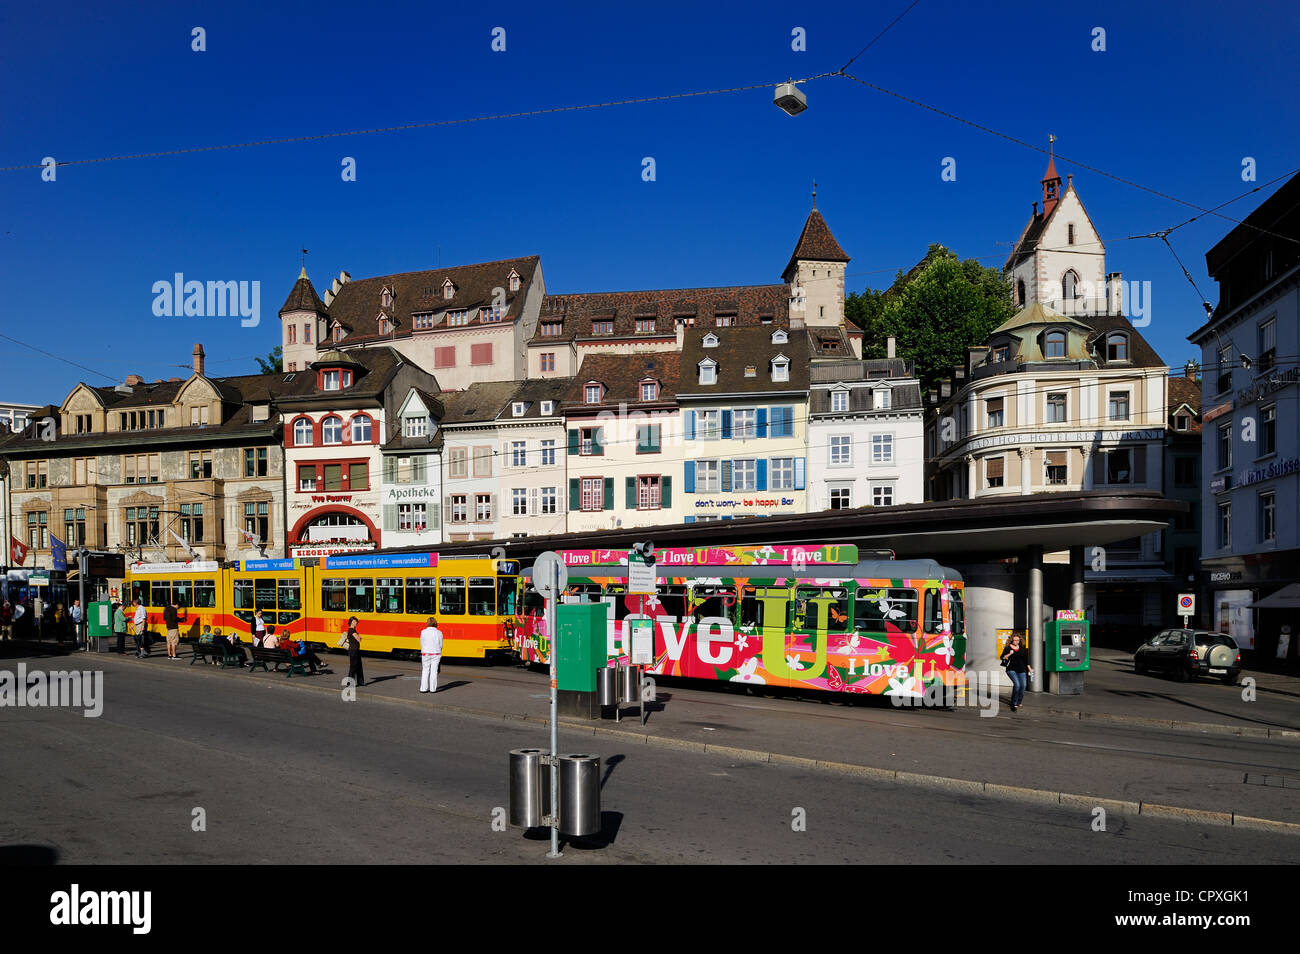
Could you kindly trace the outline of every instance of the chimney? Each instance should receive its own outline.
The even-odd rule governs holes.
[[[338,279],[341,284],[345,284],[351,281],[351,278],[349,273],[345,271],[341,271]]]
[[[328,308],[332,303],[335,297],[335,293],[327,289],[325,293],[322,297],[324,305]]]
[[[129,374],[125,380],[125,384],[130,387],[138,386],[144,384],[144,379],[137,374]]]
[[[1038,215],[1038,202],[1034,201],[1032,204],[1033,214],[1036,218]]]
[[[951,396],[952,386],[951,378],[945,378],[941,380],[940,396],[945,399]]]
[[[1119,315],[1123,313],[1122,285],[1122,272],[1113,272],[1106,275],[1106,285],[1108,314]]]
[[[192,351],[193,361],[193,369],[195,374],[204,375],[205,359],[205,354],[201,343],[196,343]]]
[[[891,335],[887,337],[887,358],[892,359],[896,357],[896,337]]]

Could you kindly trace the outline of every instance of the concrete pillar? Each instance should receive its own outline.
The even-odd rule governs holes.
[[[977,477],[976,462],[973,456],[967,455],[964,459],[966,464],[967,474],[967,486],[965,495],[966,499],[974,499],[977,494],[978,484]]]
[[[1092,465],[1093,455],[1087,448],[1084,448],[1082,457],[1083,463],[1082,486],[1082,491],[1091,491],[1093,488],[1093,469]]]
[[[1070,547],[1070,557],[1071,577],[1069,599],[1069,607],[1071,611],[1080,612],[1084,611],[1085,586],[1085,552],[1082,546]]]
[[[1044,678],[1043,665],[1044,648],[1043,605],[1043,548],[1040,544],[1029,547],[1027,564],[1028,568],[1028,591],[1027,622],[1030,659],[1033,673],[1028,687],[1030,691],[1039,692],[1043,691]]]
[[[1020,491],[1021,495],[1029,495],[1031,492],[1031,461],[1032,451],[1023,448],[1017,450],[1020,460]]]

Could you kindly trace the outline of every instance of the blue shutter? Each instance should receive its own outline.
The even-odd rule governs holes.
[[[757,461],[757,480],[756,489],[760,491],[767,491],[767,460],[760,457]]]
[[[695,440],[695,411],[691,410],[685,413],[685,440]]]
[[[795,472],[795,490],[801,490],[805,489],[805,459],[801,457],[794,458]]]
[[[684,486],[685,493],[695,493],[695,461],[685,461]]]
[[[732,439],[732,410],[726,409],[721,412],[721,418],[722,422],[721,427],[721,435],[722,439]]]
[[[686,516],[683,521],[687,524],[692,524],[696,522],[696,516]]]
[[[766,438],[768,425],[767,419],[768,415],[767,408],[758,408],[757,413],[757,423],[756,436],[759,438]]]

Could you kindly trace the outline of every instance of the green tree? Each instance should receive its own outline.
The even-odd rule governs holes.
[[[897,342],[897,355],[913,362],[923,390],[936,386],[943,377],[951,376],[953,367],[966,364],[967,348],[985,341],[989,333],[1014,314],[1010,283],[997,269],[984,267],[976,259],[959,260],[956,254],[939,244],[932,244],[923,260],[905,275],[900,271],[892,286],[883,293],[869,289],[861,295],[850,295],[845,311],[864,331],[863,356],[870,358],[886,357],[887,337],[893,335]]]
[[[283,369],[282,354],[282,347],[278,344],[268,355],[266,360],[259,358],[255,358],[260,368],[260,373],[265,374],[281,373]]]

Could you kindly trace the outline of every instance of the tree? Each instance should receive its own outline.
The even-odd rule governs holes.
[[[959,260],[956,254],[939,244],[932,244],[923,260],[905,275],[900,271],[890,288],[882,292],[869,289],[846,299],[846,315],[864,330],[863,357],[886,357],[886,338],[893,334],[897,343],[896,355],[913,362],[924,392],[952,373],[953,366],[965,365],[968,347],[982,343],[993,330],[1014,314],[1010,283],[997,269],[984,267],[976,259]]]
[[[281,373],[283,369],[282,352],[282,347],[278,344],[268,355],[266,360],[259,358],[255,358],[260,368],[260,373],[265,374]]]

